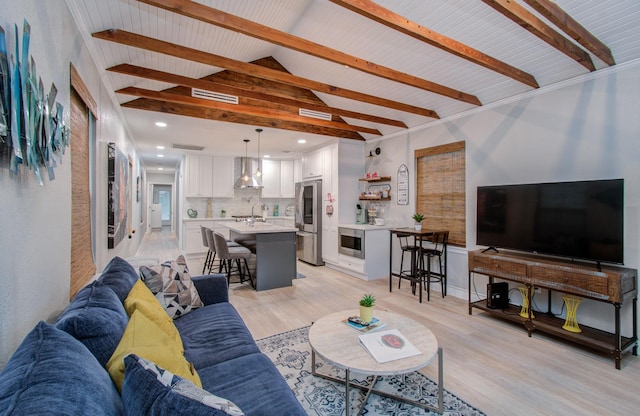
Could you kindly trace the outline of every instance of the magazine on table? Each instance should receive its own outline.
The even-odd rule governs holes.
[[[367,323],[368,322],[363,322],[357,317],[350,317],[342,321],[346,324],[346,325],[357,330],[362,333],[368,332],[383,328],[386,324],[377,318],[373,317],[372,321]]]
[[[413,344],[396,329],[387,330],[364,334],[359,336],[359,342],[373,357],[379,363],[383,363],[422,354]]]

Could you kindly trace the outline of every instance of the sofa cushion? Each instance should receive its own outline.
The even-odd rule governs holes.
[[[132,354],[125,358],[126,371],[122,389],[122,394],[125,411],[128,416],[149,416],[162,415],[173,416],[179,414],[194,416],[203,415],[227,415],[240,416],[245,415],[237,406],[230,401],[212,394],[195,386],[192,382],[172,374],[168,371],[159,367],[154,363]]]
[[[121,258],[116,256],[108,263],[98,280],[101,283],[110,287],[115,292],[122,303],[123,303],[129,292],[139,277],[135,269],[128,262]]]
[[[208,366],[240,356],[260,352],[245,324],[233,306],[228,303],[218,303],[200,308],[174,321],[182,338],[186,358],[194,364],[197,369]]]
[[[138,310],[164,331],[180,348],[183,352],[182,340],[172,319],[167,313],[158,300],[141,280],[138,280],[125,300],[124,306],[128,315],[131,316],[134,311]]]
[[[302,416],[306,413],[287,384],[285,380],[270,360],[263,353],[257,353],[236,358],[199,370],[204,389],[214,394],[228,399],[237,405],[248,415],[256,416],[263,415],[285,415],[289,416],[298,415]]]
[[[81,342],[91,351],[101,365],[105,366],[107,362],[115,350],[128,322],[128,317],[120,301],[112,289],[97,282],[93,282],[80,290],[71,302],[58,318],[55,323],[55,327],[68,333]]]
[[[192,310],[203,306],[197,290],[191,279],[187,265],[184,256],[180,255],[175,261],[168,261],[160,265],[149,267],[144,266],[140,267],[140,274],[145,283],[167,311],[170,317],[175,318],[179,317],[188,313]]]
[[[84,345],[67,333],[41,321],[24,339],[0,375],[0,414],[8,415],[122,415],[122,401],[108,374],[92,354]]]
[[[199,377],[193,366],[185,359],[180,348],[165,332],[139,311],[135,311],[130,319],[124,334],[116,350],[107,364],[107,369],[117,387],[121,389],[125,371],[124,357],[130,354],[135,354],[153,362],[177,375],[190,380],[200,387],[201,385]]]

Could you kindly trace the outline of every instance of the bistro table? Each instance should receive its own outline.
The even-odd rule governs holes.
[[[422,271],[419,267],[419,261],[422,257],[423,241],[429,241],[428,238],[433,236],[436,233],[444,230],[431,230],[421,229],[419,232],[412,227],[405,227],[403,228],[395,228],[390,230],[390,246],[389,250],[390,254],[389,267],[389,289],[392,293],[392,286],[393,277],[395,276],[401,279],[407,277],[402,275],[402,270],[397,273],[393,273],[392,269],[393,257],[393,239],[394,235],[410,235],[414,237],[414,245],[418,247],[417,254],[415,250],[411,250],[411,275],[412,285],[414,288],[417,280],[419,291],[419,302],[422,303]]]

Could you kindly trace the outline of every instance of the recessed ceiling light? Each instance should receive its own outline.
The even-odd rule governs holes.
[[[270,155],[266,154],[262,156],[265,158],[270,158]]]
[[[165,156],[162,154],[158,154],[157,156],[158,158],[162,158]]]
[[[161,171],[165,169],[163,167],[159,167],[159,168],[157,169]]]
[[[155,125],[159,127],[167,127],[167,123],[165,122],[157,121],[159,122],[155,122]]]
[[[306,140],[304,139],[300,139],[299,138],[298,143],[302,144],[306,143]]]
[[[165,146],[164,146],[159,145],[155,147],[159,150],[164,150],[165,148]]]

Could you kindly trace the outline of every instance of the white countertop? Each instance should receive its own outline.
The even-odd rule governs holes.
[[[244,222],[231,222],[225,225],[229,230],[233,231],[239,234],[250,234],[273,233],[293,232],[297,232],[299,230],[297,228],[293,227],[282,226],[273,224],[261,222],[256,222],[251,226]]]
[[[349,224],[339,224],[339,227],[355,229],[360,230],[386,230],[394,228],[396,228],[395,226],[387,224],[383,225],[358,224],[355,224],[351,223]]]
[[[200,217],[194,218],[184,217],[183,220],[185,222],[212,221],[224,221],[235,222],[237,218],[233,218],[229,216],[224,217]],[[265,216],[264,218],[268,220],[278,219],[293,220],[296,218],[292,216]]]

